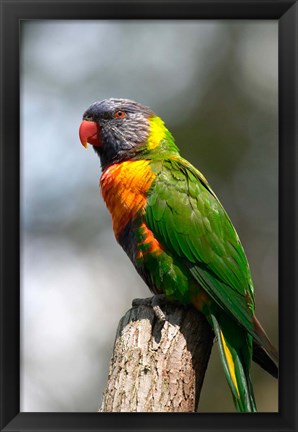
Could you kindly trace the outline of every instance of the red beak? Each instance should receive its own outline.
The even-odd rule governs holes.
[[[96,122],[91,121],[83,120],[80,126],[79,131],[80,140],[82,144],[86,149],[88,144],[89,143],[96,146],[100,146],[99,138],[98,137],[99,127]]]

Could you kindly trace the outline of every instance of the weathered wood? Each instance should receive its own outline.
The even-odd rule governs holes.
[[[139,305],[130,309],[120,321],[117,332],[111,361],[107,386],[104,392],[100,412],[193,412],[197,410],[200,393],[211,350],[214,335],[204,316],[191,307],[185,307],[174,304],[167,303],[160,308],[167,318],[164,322],[157,318],[151,305]]]

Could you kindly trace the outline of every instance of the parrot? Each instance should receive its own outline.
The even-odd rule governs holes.
[[[212,328],[218,344],[218,349],[225,375],[237,412],[257,412],[253,386],[250,374],[252,359],[274,377],[278,378],[278,354],[255,315],[254,288],[250,268],[240,239],[228,215],[203,174],[189,162],[181,156],[173,136],[161,118],[145,105],[128,99],[108,98],[91,104],[84,114],[79,129],[80,142],[86,147],[91,144],[100,159],[101,168],[100,187],[102,196],[111,215],[114,234],[117,241],[129,257],[135,268],[154,295],[163,295],[169,301],[175,301],[182,305],[191,305],[204,315]]]

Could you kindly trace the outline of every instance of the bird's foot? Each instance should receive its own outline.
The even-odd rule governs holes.
[[[164,312],[162,311],[161,306],[162,305],[163,305],[167,302],[166,297],[164,294],[158,294],[152,297],[152,307],[156,317],[159,321],[164,322],[166,321],[166,316]]]
[[[152,297],[148,297],[150,298],[139,298],[133,299],[132,304],[133,307],[144,306],[151,306],[152,304]]]
[[[133,300],[132,302],[132,306],[134,307],[142,305],[152,307],[153,310],[156,317],[159,321],[164,322],[166,321],[166,316],[162,310],[160,306],[165,304],[167,302],[166,297],[164,294],[158,294],[154,296],[149,298],[142,299],[138,298]]]

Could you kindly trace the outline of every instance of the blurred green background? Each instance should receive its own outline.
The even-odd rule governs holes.
[[[149,291],[114,238],[109,215],[101,198],[98,187],[100,172],[99,160],[91,148],[86,152],[79,142],[78,131],[83,112],[94,101],[109,97],[131,98],[149,106],[165,120],[184,156],[203,172],[228,212],[240,236],[250,263],[256,291],[256,313],[274,344],[278,344],[277,228],[278,218],[278,132],[277,113],[278,83],[277,48],[278,26],[276,21],[35,21],[21,22],[21,231],[21,411],[96,411],[107,379],[109,361],[119,318],[129,309],[133,298],[149,296]],[[215,346],[203,386],[199,410],[203,412],[235,411]],[[253,378],[259,411],[278,411],[278,382],[254,365]]]

